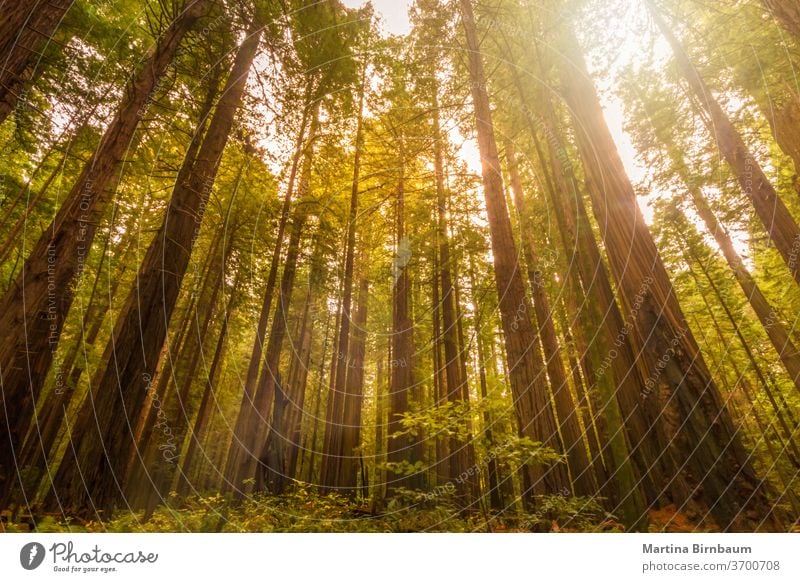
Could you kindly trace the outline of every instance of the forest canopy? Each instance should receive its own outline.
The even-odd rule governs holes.
[[[800,10],[795,0],[410,0],[408,33],[391,34],[385,16],[369,2],[322,0],[0,0],[0,531],[699,531],[786,532],[800,529]]]

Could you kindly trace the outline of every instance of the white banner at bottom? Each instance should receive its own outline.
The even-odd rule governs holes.
[[[257,576],[257,580],[348,582],[379,580],[383,582],[432,581],[484,582],[557,579],[562,580],[687,580],[737,580],[775,582],[800,580],[800,536],[792,534],[181,534],[8,534],[0,536],[0,580],[18,581],[57,580],[160,581],[192,576],[202,580],[231,580],[239,576]]]

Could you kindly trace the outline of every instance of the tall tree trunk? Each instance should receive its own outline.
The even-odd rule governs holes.
[[[276,391],[279,387],[281,391],[275,398],[283,398],[280,404],[276,399],[263,456],[265,465],[263,469],[264,485],[272,494],[282,494],[290,480],[294,478],[294,471],[289,467],[293,462],[291,458],[296,456],[299,441],[292,440],[296,434],[299,440],[300,423],[305,393],[305,383],[313,323],[309,320],[313,301],[312,284],[310,283],[303,300],[302,316],[295,334],[295,348],[291,350],[289,373],[284,383],[276,382]],[[310,280],[316,280],[313,267]]]
[[[627,307],[651,375],[645,385],[645,396],[657,401],[664,411],[674,408],[678,416],[672,428],[673,446],[684,454],[683,471],[698,497],[703,500],[723,529],[746,528],[768,517],[771,511],[762,482],[754,474],[750,461],[682,313],[667,273],[639,209],[634,192],[605,121],[597,94],[586,69],[580,49],[572,32],[565,32],[562,36],[561,50],[564,57],[560,67],[564,95],[574,118],[579,148],[587,174],[594,211],[601,229],[618,289]]]
[[[258,450],[264,442],[255,431],[269,418],[270,396],[261,389],[271,371],[267,366],[272,362],[273,369],[277,364],[286,324],[275,319],[288,305],[276,307],[268,342],[272,344],[272,352],[266,353],[262,348],[271,306],[274,286],[276,282],[283,236],[282,228],[286,226],[293,196],[294,178],[290,175],[290,182],[281,217],[260,318],[244,388],[244,392],[234,431],[234,435],[225,468],[226,479],[222,490],[233,490],[240,494],[243,480],[255,477]],[[289,273],[292,278],[284,283],[282,279],[279,292],[281,300],[289,300],[296,266],[292,262],[296,262],[302,229],[306,219],[305,197],[310,186],[311,166],[313,159],[313,147],[319,123],[319,100],[312,107],[308,139],[306,145],[302,147],[303,140],[298,136],[295,154],[302,163],[301,177],[298,187],[298,199],[293,213],[289,245],[284,262],[284,279]],[[297,171],[293,161],[293,174]],[[267,401],[259,400],[268,395]]]
[[[199,292],[192,290],[188,307],[182,318],[175,342],[167,341],[153,377],[153,384],[157,389],[148,391],[148,398],[136,425],[133,440],[147,449],[155,422],[166,415],[164,409],[170,395],[168,388],[171,382],[178,383],[177,363],[181,356],[190,350],[183,350],[191,329],[192,316],[212,281],[213,262],[223,241],[224,231],[218,231],[214,236],[200,272],[202,283]],[[219,89],[222,74],[216,67],[206,89],[205,98],[198,113],[196,128],[177,176],[176,183],[182,183],[187,181],[196,162],[200,148],[211,118],[211,114]],[[129,485],[135,489],[129,495],[135,497],[134,491],[139,491],[147,487],[140,487],[138,481],[144,478],[148,483],[151,479],[146,470],[147,463],[139,463],[138,468],[144,470],[135,471],[129,480]],[[132,467],[138,451],[135,449],[130,451],[128,466]]]
[[[466,36],[473,104],[475,113],[479,150],[481,155],[484,193],[489,222],[494,260],[494,269],[512,389],[520,432],[556,452],[561,452],[555,418],[550,402],[543,370],[537,367],[532,352],[536,342],[536,335],[530,316],[530,308],[521,274],[516,246],[506,203],[500,164],[495,137],[485,75],[471,0],[460,0],[461,14]],[[554,493],[569,485],[566,468],[558,463],[548,467],[530,466],[531,484],[535,493]]]
[[[181,378],[179,365],[185,356],[194,353],[183,348],[188,345],[193,322],[198,316],[199,305],[207,295],[209,288],[215,280],[215,260],[223,238],[223,231],[217,231],[199,273],[202,283],[198,292],[192,285],[188,305],[180,315],[180,321],[173,339],[167,338],[159,356],[145,402],[134,426],[133,441],[136,445],[129,450],[125,470],[128,475],[126,497],[135,506],[151,498],[153,478],[150,468],[163,464],[164,445],[171,445],[172,429],[167,416],[167,410],[176,391],[169,388],[179,384]],[[90,411],[84,410],[83,423],[76,423],[78,435],[89,429],[88,423],[92,422]],[[153,435],[157,426],[161,428],[158,432],[160,443],[154,442]],[[186,157],[183,165],[193,164],[196,156]],[[160,477],[166,478],[162,470]],[[109,364],[105,362],[100,366]]]
[[[712,235],[720,248],[740,287],[743,291],[780,359],[798,391],[800,391],[800,353],[791,338],[779,315],[772,306],[736,251],[729,235],[717,218],[702,192],[698,187],[692,184],[691,178],[682,171],[682,176],[698,214],[704,222],[707,229]]]
[[[615,476],[613,481],[603,481],[600,492],[629,527],[646,527],[645,500],[636,492],[640,489],[651,503],[658,498],[656,484],[662,482],[663,449],[659,445],[657,423],[648,420],[647,402],[640,397],[646,374],[636,356],[586,211],[582,193],[561,134],[555,110],[548,96],[542,96],[542,116],[535,121],[516,67],[511,72],[522,103],[523,113],[543,171],[564,249],[569,252],[576,269],[570,271],[568,301],[572,311],[570,324],[574,330],[578,341],[589,397],[595,402],[597,432],[603,443],[603,458],[607,474]],[[544,133],[549,159],[545,155],[537,134],[539,128]],[[538,67],[544,69],[542,58],[537,49]]]
[[[769,11],[780,23],[787,30],[800,38],[800,8],[795,0],[762,0],[763,4]]]
[[[29,0],[25,2],[11,2],[12,6],[3,6],[3,13],[0,17],[0,124],[4,121],[15,108],[21,96],[24,100],[25,86],[37,67],[41,67],[42,51],[52,39],[65,14],[72,4],[74,0]]]
[[[109,274],[110,289],[104,301],[96,296],[103,273],[103,264],[106,260],[110,236],[105,239],[95,279],[80,326],[78,338],[62,362],[55,361],[55,383],[39,409],[18,458],[19,466],[26,469],[20,488],[23,497],[31,497],[35,492],[44,472],[50,472],[54,459],[49,458],[58,439],[63,420],[66,416],[84,367],[75,364],[80,351],[87,345],[93,345],[102,325],[110,300],[114,295],[120,279],[127,268],[125,260],[132,245],[128,244],[121,253],[123,258],[117,271],[113,277]],[[0,499],[0,507],[5,506],[5,502]]]
[[[328,350],[331,338],[331,333],[332,323],[336,323],[333,314],[329,311],[326,320],[325,334],[322,352],[317,369],[316,395],[312,419],[312,423],[313,427],[310,435],[307,435],[304,441],[303,453],[301,459],[300,475],[305,481],[310,483],[314,481],[314,471],[316,452],[316,445],[322,399],[322,388],[324,381],[324,372],[328,354]]]
[[[323,472],[327,470],[325,468],[326,460],[324,456],[324,450],[330,449],[329,440],[331,436],[331,432],[327,429],[328,425],[332,423],[335,416],[335,410],[334,399],[337,395],[334,391],[334,386],[337,368],[342,364],[342,357],[335,351],[339,336],[339,332],[342,321],[341,316],[343,300],[344,277],[339,275],[339,283],[336,296],[337,300],[336,308],[335,312],[334,341],[332,357],[330,359],[330,366],[328,380],[328,391],[326,399],[325,416],[322,435],[319,474],[319,483],[322,483]],[[343,275],[344,269],[344,257],[342,257],[337,269],[337,274]],[[315,422],[315,431],[318,427]],[[322,397],[320,393],[320,406]]]
[[[250,68],[258,50],[262,30],[250,30],[236,54],[232,68],[190,175],[186,181],[176,183],[164,221],[144,259],[135,283],[118,320],[113,337],[106,349],[108,366],[96,376],[93,392],[97,395],[86,404],[93,407],[98,428],[83,435],[77,448],[62,461],[57,482],[62,493],[62,503],[66,506],[85,511],[89,506],[108,511],[114,507],[120,485],[124,487],[128,473],[123,466],[126,452],[134,445],[131,422],[141,411],[166,336],[168,324],[172,314],[223,153],[232,129],[236,112],[241,102]]]
[[[343,288],[340,315],[339,335],[337,339],[334,356],[338,361],[334,373],[331,402],[333,409],[326,427],[325,444],[321,476],[321,484],[327,489],[339,487],[344,475],[340,473],[343,456],[353,454],[343,449],[344,418],[347,414],[345,403],[348,388],[346,380],[351,366],[349,345],[351,333],[353,282],[353,274],[355,258],[356,226],[358,219],[358,201],[359,195],[362,151],[364,146],[363,127],[364,104],[366,89],[365,85],[366,65],[361,81],[355,142],[355,152],[349,211],[347,223],[344,258]],[[355,489],[345,490],[345,494],[355,494]]]
[[[176,383],[174,395],[178,397],[174,415],[170,428],[176,439],[182,443],[174,445],[175,455],[179,456],[188,446],[190,439],[188,435],[191,428],[191,419],[189,395],[196,378],[196,373],[201,359],[205,362],[204,352],[207,341],[209,328],[217,317],[219,308],[217,299],[225,284],[225,277],[232,249],[229,240],[222,253],[221,261],[212,263],[206,277],[214,279],[213,287],[205,306],[205,313],[201,325],[198,312],[192,319],[192,324],[188,340],[181,349],[189,355],[189,361],[183,372],[183,379],[179,388]],[[175,489],[183,475],[182,468],[185,463],[181,464],[174,473],[163,471],[155,477],[150,477],[155,485],[154,489],[157,495],[149,495],[154,499],[161,499],[164,494]],[[226,233],[236,231],[236,225],[229,222],[230,213],[245,167],[241,166],[235,185],[231,194],[226,219]],[[156,447],[150,439],[146,442],[135,437],[134,441],[139,449],[145,450],[145,456]],[[239,271],[237,271],[235,285],[238,284]],[[165,405],[170,404],[172,399],[165,399]],[[145,461],[140,465],[144,467],[149,463]],[[208,386],[207,381],[204,396]]]
[[[784,153],[790,157],[793,161],[796,174],[800,174],[800,96],[792,87],[786,86],[787,99],[783,102],[771,99],[767,101],[757,101],[759,109],[769,123],[775,141]],[[795,175],[795,190],[799,187]]]
[[[602,419],[598,419],[594,409],[596,402],[589,394],[585,380],[581,373],[582,369],[579,360],[583,352],[577,348],[568,324],[564,307],[561,305],[559,311],[560,322],[564,333],[564,342],[567,348],[568,361],[577,398],[576,404],[580,412],[590,455],[590,465],[601,491],[608,482],[612,479],[604,463],[604,455],[601,449],[608,440],[606,424]],[[615,498],[620,498],[616,490],[614,494]],[[602,434],[602,442],[599,438]]]
[[[306,95],[301,123],[295,143],[295,148],[287,186],[275,239],[275,245],[272,256],[260,314],[245,380],[243,397],[236,423],[234,440],[227,463],[233,473],[226,470],[229,482],[223,483],[223,491],[235,485],[237,477],[234,467],[240,466],[242,450],[239,444],[245,423],[249,422],[253,409],[259,374],[263,361],[262,357],[278,272],[280,266],[286,227],[290,216],[298,170],[305,149],[313,146],[310,138],[306,144],[306,130],[311,117],[313,127],[317,121],[320,101],[310,104],[310,84],[306,88]]]
[[[0,474],[15,474],[14,455],[30,423],[33,410],[54,355],[66,315],[73,301],[73,280],[81,274],[98,225],[102,218],[111,195],[109,190],[121,159],[130,146],[142,112],[146,108],[159,81],[176,55],[180,41],[205,12],[211,0],[197,0],[182,12],[160,39],[151,56],[126,88],[122,101],[90,161],[85,166],[56,216],[35,245],[19,276],[0,301],[0,329],[22,331],[6,335],[0,344],[0,381],[5,405],[0,409],[0,425],[9,428],[0,432]]]
[[[456,353],[460,355],[459,360],[460,375],[462,379],[459,397],[466,413],[463,419],[467,434],[473,435],[473,423],[471,419],[470,404],[471,397],[469,388],[467,362],[469,355],[464,329],[464,317],[462,311],[461,288],[457,268],[457,262],[453,262],[451,267],[452,273],[453,299],[455,309],[456,337],[457,341],[456,348]],[[467,499],[470,507],[481,497],[480,480],[476,478],[466,478],[466,486]],[[476,454],[473,438],[469,438],[462,444],[468,476],[469,476],[469,468],[476,466]]]
[[[695,95],[695,103],[705,111],[711,119],[707,126],[722,153],[739,182],[744,193],[751,201],[770,239],[783,258],[794,279],[800,284],[800,228],[766,176],[759,164],[691,61],[684,47],[663,19],[660,11],[651,0],[647,0],[651,15],[671,47],[679,68]]]
[[[193,485],[190,479],[190,472],[193,466],[195,457],[201,445],[202,436],[206,433],[211,415],[212,398],[217,399],[214,395],[215,379],[221,366],[224,349],[227,338],[229,322],[239,295],[237,274],[237,280],[229,291],[229,295],[210,368],[209,368],[203,395],[194,423],[187,436],[189,442],[181,464],[180,477],[176,490],[181,494],[186,494]]]
[[[496,510],[507,510],[505,503],[511,501],[508,493],[513,494],[513,490],[508,492],[509,479],[503,480],[500,474],[498,463],[496,458],[497,444],[494,434],[496,429],[495,419],[488,408],[484,406],[483,417],[483,434],[485,435],[487,448],[489,452],[487,456],[487,479],[490,508]],[[473,328],[476,344],[477,370],[478,368],[480,396],[485,404],[488,400],[488,383],[486,369],[486,360],[487,356],[484,344],[482,313],[477,313],[473,319]],[[472,302],[476,305],[481,305],[478,297],[474,264],[470,257],[469,266],[469,276]]]
[[[387,433],[388,440],[387,453],[387,461],[391,464],[413,463],[415,442],[409,435],[394,436],[402,430],[401,417],[409,411],[410,394],[414,384],[413,339],[413,321],[410,316],[411,300],[411,281],[408,265],[411,253],[410,242],[406,234],[405,217],[405,153],[402,135],[400,141],[400,165],[396,196],[396,212],[395,255],[393,267],[393,320],[391,342],[389,402]],[[400,487],[417,488],[421,486],[422,477],[420,471],[408,476],[394,472],[394,476],[388,478],[386,486],[388,496],[393,489]]]
[[[793,433],[783,424],[787,439],[773,424],[764,422],[748,381],[739,367],[728,345],[728,341],[709,301],[705,294],[701,294],[704,305],[713,322],[714,328],[737,379],[736,386],[740,386],[749,406],[752,415],[758,427],[759,433],[773,459],[771,467],[775,469],[786,490],[785,495],[796,512],[799,500],[791,489],[791,477],[787,475],[783,465],[780,461],[781,452],[796,470],[800,467]],[[742,333],[738,321],[733,316],[718,287],[714,282],[703,261],[684,250],[684,260],[689,267],[690,274],[699,288],[699,279],[692,266],[692,262],[697,262],[706,279],[712,288],[738,338],[744,347],[758,376],[774,405],[775,401],[746,341]],[[769,435],[773,432],[781,448],[780,453],[776,451]],[[746,417],[746,414],[740,413],[739,418]],[[776,410],[781,422],[780,410]],[[735,388],[728,387],[731,394]],[[788,451],[789,446],[795,453]]]
[[[506,141],[506,155],[508,162],[508,169],[514,203],[521,222],[522,247],[533,297],[533,306],[538,326],[561,433],[570,471],[574,493],[581,496],[593,494],[596,490],[589,464],[578,418],[578,412],[570,392],[550,305],[539,265],[539,259],[534,245],[532,226],[529,222],[522,184],[519,173],[515,149],[511,140]]]
[[[374,475],[370,507],[374,514],[380,506],[385,494],[384,487],[386,483],[386,472],[385,468],[387,447],[385,438],[387,422],[386,411],[386,398],[387,394],[384,389],[385,369],[385,360],[379,356],[376,363],[375,400],[375,439],[374,462]],[[389,347],[387,344],[387,355],[386,360],[390,361]]]
[[[455,289],[452,280],[450,246],[446,211],[448,204],[445,182],[443,139],[440,123],[440,111],[438,95],[438,84],[434,83],[431,92],[432,96],[434,155],[434,164],[436,188],[437,227],[439,276],[441,288],[441,299],[442,341],[444,348],[444,367],[445,393],[448,401],[459,406],[465,403],[464,395],[467,388],[467,377],[463,373],[463,356],[458,335]],[[450,483],[455,484],[457,495],[462,498],[464,507],[473,501],[473,494],[478,488],[477,477],[464,479],[464,475],[469,475],[469,470],[474,464],[474,456],[470,444],[453,437],[450,442],[448,463]]]
[[[689,270],[693,277],[697,280],[692,264],[693,262],[697,264],[716,297],[746,354],[751,365],[762,385],[763,390],[775,413],[777,420],[787,438],[787,449],[791,449],[792,457],[796,463],[800,456],[800,452],[795,441],[798,429],[796,422],[790,426],[791,419],[787,419],[785,415],[790,409],[785,401],[779,402],[776,393],[780,394],[780,387],[772,385],[759,364],[754,353],[741,328],[739,320],[731,310],[718,285],[714,280],[703,261],[688,246],[684,253]]]
[[[271,467],[281,467],[283,463],[282,455],[277,459],[267,459],[266,455],[269,451],[269,436],[283,439],[283,416],[287,402],[287,398],[279,368],[283,342],[287,332],[292,293],[297,272],[302,233],[308,217],[307,201],[300,200],[293,214],[292,226],[277,304],[265,354],[265,364],[260,377],[255,399],[256,414],[252,416],[247,435],[253,439],[251,456],[245,457],[239,471],[239,483],[255,477],[258,490],[271,483]],[[283,484],[275,485],[277,491],[282,490]]]
[[[30,225],[30,214],[47,192],[54,181],[64,170],[63,164],[58,164],[51,173],[28,204],[21,215],[14,224],[6,236],[0,248],[0,262],[4,262],[8,259],[11,252],[20,241],[19,233],[26,225]],[[10,218],[13,208],[16,204],[16,199],[10,206],[5,217]],[[20,188],[19,194],[20,196],[29,189],[28,188]]]
[[[434,398],[437,408],[447,403],[447,388],[443,362],[442,328],[440,288],[440,277],[435,276],[440,270],[437,248],[433,253],[433,264],[434,274],[432,285],[432,340],[433,362]],[[447,438],[436,435],[436,468],[435,472],[437,485],[443,485],[450,480],[450,466],[449,443]]]
[[[292,390],[289,404],[290,406],[287,423],[286,433],[287,437],[286,448],[286,474],[293,479],[297,479],[299,474],[297,466],[303,434],[302,429],[302,421],[305,414],[305,405],[311,359],[312,343],[314,331],[314,321],[312,317],[314,295],[312,286],[309,286],[306,298],[303,319],[299,336],[299,348],[295,356],[294,375],[290,375],[289,385]]]
[[[199,320],[199,313],[192,318],[192,322],[189,333],[188,342],[185,342],[183,348],[190,358],[184,370],[182,383],[176,392],[177,400],[176,426],[186,419],[189,393],[194,382],[197,369],[204,351],[209,329],[217,314],[217,298],[224,284],[225,272],[224,266],[227,262],[226,256],[213,277],[215,279],[211,293],[206,305],[202,323]]]
[[[354,327],[349,352],[349,361],[345,393],[342,439],[342,456],[339,483],[346,493],[355,494],[357,489],[361,455],[354,450],[360,445],[364,379],[364,366],[367,332],[366,328],[369,296],[369,279],[362,273],[357,301],[357,308],[353,322]],[[368,267],[369,261],[365,258],[361,260],[364,269]]]

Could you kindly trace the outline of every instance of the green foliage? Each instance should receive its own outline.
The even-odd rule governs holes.
[[[528,437],[522,437],[514,435],[506,437],[506,440],[488,451],[489,456],[494,455],[501,467],[507,468],[510,473],[514,473],[526,464],[550,465],[554,463],[566,463],[566,457],[545,446],[540,442],[534,441]]]
[[[462,533],[484,531],[622,531],[612,516],[603,511],[597,500],[582,497],[542,496],[535,498],[536,511],[518,513],[507,511],[497,515],[487,514],[477,508],[467,513],[445,494],[433,498],[422,492],[399,488],[393,497],[387,500],[383,513],[371,513],[362,505],[337,494],[318,495],[309,487],[298,487],[281,496],[256,495],[239,504],[222,495],[180,498],[172,495],[147,518],[143,512],[119,512],[107,521],[92,521],[81,525],[60,521],[48,516],[38,521],[36,531],[40,533],[84,532],[128,533],[137,532],[236,532],[313,533],[334,532],[391,533],[414,532],[443,532]],[[27,527],[19,526],[5,529],[9,532],[28,531]]]
[[[600,504],[600,500],[596,498],[555,495],[536,496],[535,505],[535,510],[522,516],[519,528],[524,531],[544,532],[553,531],[588,532],[619,532],[624,531],[624,527],[616,521],[615,517],[604,510]]]
[[[448,402],[435,407],[430,407],[423,410],[410,412],[402,415],[400,421],[402,429],[393,434],[390,438],[399,438],[406,435],[416,437],[425,434],[434,437],[455,437],[462,440],[470,436],[469,423],[472,419],[472,413],[469,403],[460,402]]]
[[[536,497],[536,510],[523,516],[520,528],[524,530],[535,531],[561,531],[584,532],[613,531],[619,532],[624,531],[623,526],[616,521],[614,517],[602,508],[598,499],[591,497],[571,497],[559,495],[542,495]]]

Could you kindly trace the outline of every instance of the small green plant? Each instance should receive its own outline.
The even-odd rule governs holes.
[[[596,498],[565,495],[543,495],[536,496],[534,502],[535,510],[525,514],[521,517],[519,529],[523,531],[545,532],[558,531],[581,532],[623,531],[622,526],[616,522],[615,517],[603,510]]]

